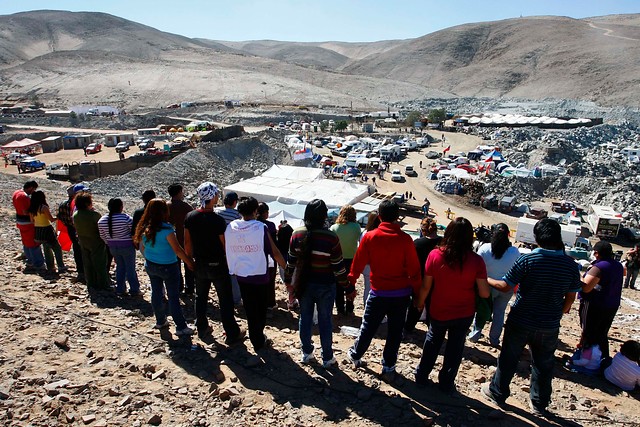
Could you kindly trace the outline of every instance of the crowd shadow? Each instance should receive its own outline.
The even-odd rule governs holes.
[[[113,290],[104,290],[91,288],[87,288],[87,292],[91,303],[100,308],[106,309],[121,308],[128,311],[130,315],[143,319],[153,317],[154,313],[151,304],[151,302],[144,297],[136,297],[127,295],[123,296],[117,296]]]

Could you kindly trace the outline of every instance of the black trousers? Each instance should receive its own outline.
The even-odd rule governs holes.
[[[238,324],[234,316],[234,306],[232,292],[231,281],[226,264],[216,266],[209,264],[201,263],[197,263],[195,269],[195,303],[196,325],[198,332],[204,333],[208,326],[207,312],[209,291],[213,282],[218,298],[221,320],[226,336],[230,339],[237,337],[240,331]]]
[[[264,346],[265,340],[264,329],[266,325],[266,319],[269,290],[269,283],[259,284],[245,282],[242,277],[237,276],[238,281],[248,324],[249,337],[255,351],[259,350]]]
[[[84,279],[84,266],[82,256],[82,250],[79,243],[75,227],[71,226],[67,226],[67,231],[69,236],[72,243],[73,252],[78,278]]]
[[[608,333],[618,309],[618,307],[612,308],[608,308],[600,307],[588,301],[581,300],[580,307],[580,317],[582,328],[582,333],[581,342],[584,346],[586,344],[590,346],[599,345],[604,359],[609,358],[609,346]]]
[[[346,301],[345,290],[343,286],[336,284],[336,291],[335,304],[338,314],[351,314],[354,310],[354,306],[353,301]],[[344,265],[347,272],[349,273],[353,259],[344,259]]]

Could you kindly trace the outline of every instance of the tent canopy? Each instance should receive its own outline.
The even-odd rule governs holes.
[[[23,138],[25,139],[10,142],[2,146],[3,149],[20,149],[40,144],[40,142],[32,139],[27,138]]]

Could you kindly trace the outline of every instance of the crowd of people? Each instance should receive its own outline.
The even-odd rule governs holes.
[[[177,336],[209,337],[213,331],[207,315],[210,287],[214,286],[227,345],[243,342],[247,332],[239,326],[233,306],[244,305],[249,339],[257,357],[273,343],[264,333],[268,311],[277,307],[275,290],[278,267],[288,295],[287,308],[299,310],[300,363],[308,364],[314,360],[313,323],[318,323],[322,364],[327,369],[337,364],[333,349],[333,307],[342,316],[353,316],[356,285],[362,274],[364,310],[359,332],[346,357],[356,369],[364,364],[364,357],[381,323],[387,323],[381,375],[386,382],[394,380],[400,344],[422,318],[428,325],[422,356],[415,370],[415,383],[427,386],[443,343],[446,347],[437,385],[444,393],[453,393],[466,341],[477,341],[490,318],[489,344],[501,349],[495,374],[480,390],[484,397],[501,406],[510,395],[510,385],[526,345],[531,350],[530,407],[534,413],[544,416],[551,401],[554,358],[560,332],[560,322],[579,294],[582,336],[568,368],[594,374],[602,372],[605,378],[626,391],[640,385],[640,343],[628,340],[614,357],[610,358],[608,333],[620,305],[622,286],[633,286],[637,275],[639,246],[627,254],[627,280],[623,283],[625,267],[615,260],[611,244],[603,240],[594,245],[595,260],[583,276],[577,263],[565,253],[559,223],[550,219],[540,219],[533,229],[538,248],[522,256],[511,244],[506,224],[493,225],[491,241],[474,250],[474,228],[466,218],[454,217],[440,237],[434,220],[426,215],[420,226],[421,237],[414,240],[399,227],[399,207],[393,200],[382,200],[377,211],[369,214],[365,230],[360,229],[353,206],[343,206],[334,225],[329,226],[327,204],[318,198],[305,206],[304,225],[294,230],[284,220],[277,226],[269,220],[268,204],[229,192],[218,207],[222,193],[214,183],[204,182],[196,190],[198,207],[185,203],[183,187],[178,183],[168,187],[169,202],[147,189],[142,196],[144,205],[129,217],[120,198],[109,199],[107,215],[96,212],[89,188],[80,183],[68,188],[68,199],[53,212],[35,181],[29,181],[12,196],[28,269],[46,274],[66,274],[60,235],[69,235],[66,250],[73,250],[78,280],[93,290],[112,290],[109,268],[115,263],[115,293],[119,296],[143,296],[136,268],[137,251],[143,256],[149,281],[156,329],[168,328],[172,319]],[[180,294],[194,295],[195,325],[189,326],[182,310]],[[509,313],[505,322],[505,310],[510,303]]]

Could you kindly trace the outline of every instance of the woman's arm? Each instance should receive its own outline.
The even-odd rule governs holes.
[[[171,247],[179,258],[184,261],[190,270],[194,270],[194,264],[192,259],[185,253],[183,249],[180,245],[174,232],[167,235],[167,240]]]
[[[596,276],[588,274],[583,278],[582,292],[587,293],[591,292],[599,282],[600,278]]]
[[[476,284],[478,288],[478,295],[482,298],[488,298],[490,295],[490,287],[489,287],[487,279],[481,279],[477,278],[476,280]]]
[[[48,218],[50,222],[55,222],[56,220],[56,218],[52,216],[51,212],[48,206],[47,205],[43,205],[41,208],[41,210]]]
[[[430,291],[433,284],[433,276],[429,276],[425,275],[419,293],[417,297],[414,301],[414,307],[421,311],[424,307],[425,300]]]
[[[279,250],[275,244],[270,234],[271,233],[267,233],[268,240],[271,247],[271,251],[274,259],[278,264],[281,268],[286,268],[286,262],[284,258]]]

